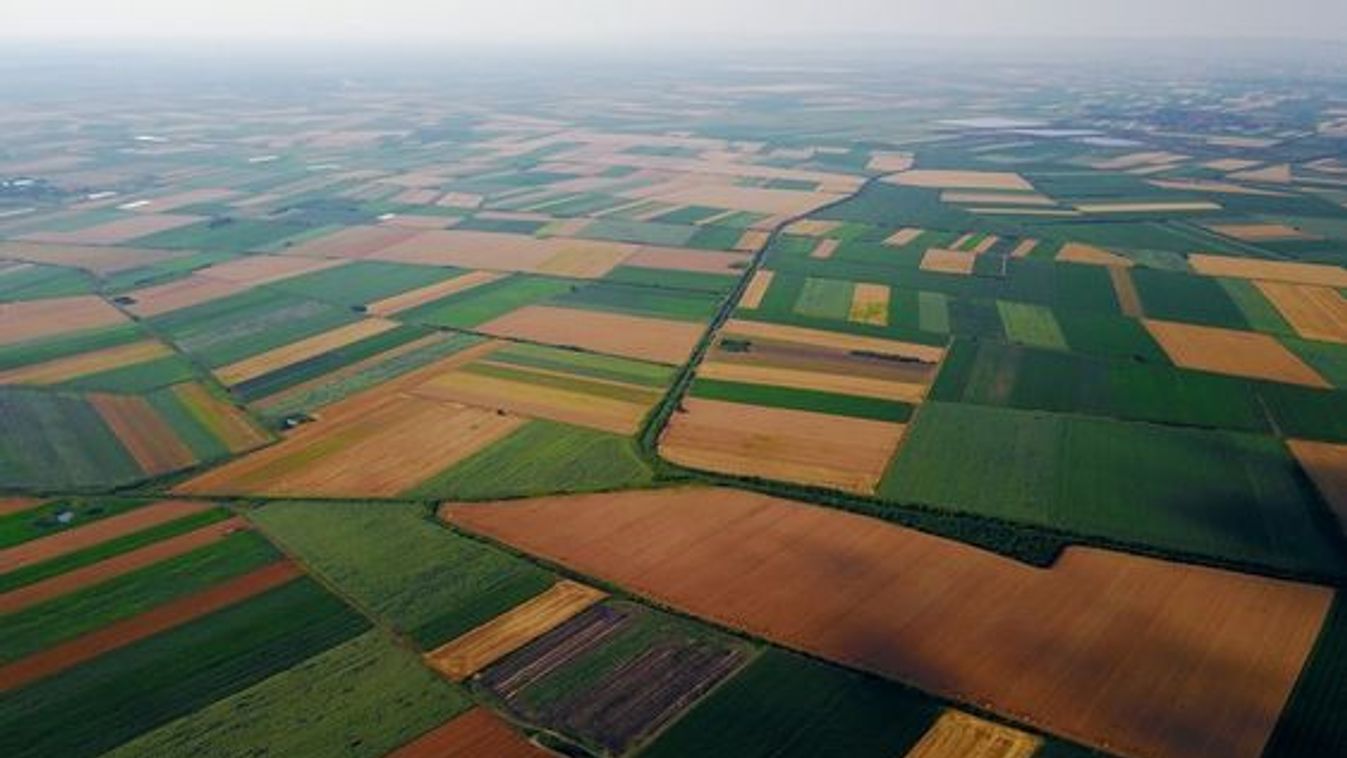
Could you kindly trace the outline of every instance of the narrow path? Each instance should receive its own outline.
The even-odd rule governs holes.
[[[661,433],[688,390],[697,368],[704,359],[715,335],[729,319],[750,282],[763,265],[769,252],[784,230],[794,223],[852,200],[881,179],[881,175],[867,178],[856,190],[816,209],[786,218],[770,229],[768,237],[758,252],[754,254],[745,270],[712,319],[689,359],[680,369],[668,392],[648,418],[642,429],[638,442],[643,455],[652,462],[658,461],[657,444]]]

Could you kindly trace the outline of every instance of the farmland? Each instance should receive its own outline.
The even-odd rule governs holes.
[[[745,493],[688,489],[637,494],[597,495],[447,507],[443,513],[451,522],[626,586],[682,609],[833,660],[893,676],[939,692],[1016,711],[1020,718],[1081,740],[1156,755],[1256,753],[1270,733],[1333,597],[1330,590],[1088,549],[1075,549],[1046,572],[871,520]],[[1181,691],[1230,701],[1198,703],[1170,712],[1204,720],[1219,712],[1246,714],[1217,733],[1221,744],[1187,742],[1188,728],[1152,728],[1150,719],[1116,718],[1116,714],[1169,704]],[[1270,666],[1238,687],[1207,688],[1198,684],[1205,676],[1227,677],[1229,669],[1199,663],[1209,660],[1255,660],[1248,644],[1276,646],[1259,657]],[[1031,674],[1019,668],[1012,638],[1031,648],[1069,639],[1084,646]],[[1170,671],[1174,645],[1199,645],[1203,650],[1180,677],[1147,675],[1148,665]],[[1206,635],[1185,623],[1155,626],[1147,618],[1175,619],[1183,608],[1198,614],[1192,621],[1242,633]],[[1073,706],[1079,697],[1112,704],[1089,712]],[[1280,628],[1245,638],[1256,618]],[[772,524],[772,536],[752,550],[760,525]],[[881,631],[903,641],[898,644],[867,644]],[[1127,593],[1100,593],[1099,581],[1129,588]],[[1188,592],[1194,600],[1221,594],[1225,602],[1187,604]],[[948,609],[943,614],[928,610],[933,599]],[[909,623],[919,608],[926,623]],[[677,536],[695,529],[692,543]],[[969,612],[984,623],[966,623]],[[1088,630],[1110,629],[1103,638]],[[854,610],[864,598],[869,610]]]
[[[537,47],[507,59],[475,46],[396,44],[376,55],[355,45],[191,58],[157,45],[105,57],[16,45],[0,66],[0,753],[18,756],[779,756],[1243,758],[1343,754],[1347,599],[1347,88],[1325,43],[1241,57],[1249,40],[1194,54],[1175,43],[1040,40],[1028,56],[1009,44],[921,45],[841,6],[816,8],[799,46],[664,50],[665,32],[610,59]],[[444,25],[392,5],[382,18],[437,34],[471,29],[474,13]],[[734,7],[713,18],[747,41],[796,10],[784,7],[737,26]],[[882,45],[822,44],[841,22],[870,25]],[[948,33],[970,36],[982,13]]]

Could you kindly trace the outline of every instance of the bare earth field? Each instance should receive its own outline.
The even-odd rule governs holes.
[[[246,291],[247,285],[193,275],[182,279],[129,292],[127,296],[135,300],[126,308],[140,317],[149,317],[208,302]]]
[[[1300,336],[1309,339],[1341,343],[1347,343],[1347,299],[1334,288],[1279,282],[1260,281],[1255,284],[1262,293],[1275,307]]]
[[[1015,173],[974,171],[917,169],[901,172],[884,180],[905,186],[938,189],[989,190],[1010,190],[1033,191],[1033,186],[1022,177]]]
[[[1332,387],[1310,367],[1271,336],[1250,332],[1147,319],[1142,322],[1171,360],[1180,367],[1238,376],[1327,388]]]
[[[692,468],[830,487],[865,494],[873,493],[901,439],[905,425],[803,411],[765,407],[687,397],[663,433],[658,451],[664,458]]]
[[[612,313],[545,306],[526,306],[481,325],[479,331],[496,336],[525,340],[671,364],[684,362],[702,336],[702,324]]]
[[[931,248],[925,252],[920,263],[920,269],[924,271],[963,275],[970,275],[973,271],[976,260],[976,253],[936,248]]]
[[[1210,276],[1222,276],[1235,278],[1276,281],[1341,288],[1347,286],[1347,268],[1322,264],[1277,261],[1204,254],[1193,254],[1188,256],[1189,263],[1196,272]]]
[[[75,296],[31,301],[0,303],[0,345],[14,344],[72,332],[125,323],[127,318],[113,306],[96,296]]]
[[[179,493],[228,495],[259,494],[283,497],[393,497],[511,433],[526,421],[521,417],[497,414],[493,411],[375,389],[329,408],[318,421],[303,425],[283,441],[212,470],[177,487]]]
[[[146,399],[139,396],[104,394],[89,395],[90,403],[144,472],[152,476],[187,467],[196,462],[195,454],[177,437],[173,430],[156,412]]]
[[[494,758],[545,758],[554,754],[529,742],[490,710],[478,707],[451,720],[392,752],[385,758],[445,758],[455,756],[490,756]]]
[[[964,545],[856,515],[740,491],[689,488],[444,506],[440,514],[452,523],[691,613],[813,654],[894,678],[1123,755],[1257,757],[1283,708],[1333,598],[1331,589],[1088,548],[1068,548],[1052,569],[1039,569]]]
[[[1347,533],[1347,445],[1305,440],[1288,440],[1287,444],[1296,459],[1310,476],[1336,516],[1343,531]]]

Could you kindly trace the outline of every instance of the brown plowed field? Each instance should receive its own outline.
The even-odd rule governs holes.
[[[197,273],[204,278],[229,282],[242,285],[253,286],[270,283],[302,275],[347,265],[348,261],[342,260],[312,260],[281,256],[253,255],[216,265],[201,270]]]
[[[1042,745],[1042,739],[1031,734],[955,710],[946,710],[923,736],[921,740],[907,752],[905,758],[1031,758]]]
[[[795,410],[772,408],[688,397],[683,403],[683,411],[675,413],[661,440],[658,452],[670,461],[698,469],[822,486],[872,495],[905,430],[905,425]]]
[[[565,622],[606,597],[604,592],[572,581],[562,580],[546,591],[426,654],[426,663],[453,681],[461,681]]]
[[[646,395],[645,402],[634,402],[624,398],[604,396],[598,392],[574,391],[544,384],[513,380],[469,371],[452,372],[433,378],[410,391],[417,396],[450,401],[532,417],[549,419],[629,435],[636,432],[649,409],[659,400],[659,393],[648,388],[614,382],[593,381],[588,384],[598,390],[606,386]],[[574,378],[568,375],[542,371],[527,371],[511,366],[507,368],[542,377],[555,376]]]
[[[12,613],[40,602],[107,581],[130,572],[192,551],[218,541],[234,531],[249,528],[247,522],[239,516],[124,553],[0,595],[0,613]]]
[[[905,171],[886,178],[885,181],[905,186],[939,189],[1015,190],[1030,191],[1034,189],[1031,184],[1016,173],[949,170],[917,170]]]
[[[0,498],[0,516],[7,516],[33,509],[41,505],[47,501],[39,498],[17,497],[7,497],[5,498]]]
[[[586,278],[600,278],[637,249],[635,245],[606,241],[575,240],[561,237],[539,238],[530,235],[449,229],[421,231],[414,236],[379,249],[366,257],[392,261],[500,271],[544,272]]]
[[[1058,262],[1065,262],[1106,266],[1111,267],[1117,266],[1128,267],[1134,265],[1131,260],[1098,247],[1080,243],[1068,242],[1062,246],[1055,258]]]
[[[1121,310],[1124,315],[1134,318],[1141,318],[1145,315],[1139,294],[1131,277],[1129,267],[1116,265],[1107,266],[1108,273]]]
[[[35,243],[12,241],[0,242],[0,258],[80,268],[99,274],[108,274],[149,265],[181,255],[181,252],[120,246],[115,248],[95,246]]]
[[[250,450],[268,441],[270,437],[238,408],[216,397],[198,383],[184,383],[174,387],[173,392],[206,427],[233,453]]]
[[[335,405],[314,422],[302,426],[283,441],[212,470],[177,487],[177,492],[237,495],[260,494],[281,497],[394,497],[509,434],[524,423],[525,419],[488,410],[413,396],[380,388]]]
[[[181,501],[164,501],[144,506],[59,533],[25,542],[0,551],[0,573],[11,571],[80,550],[164,523],[209,509],[214,506],[208,503]]]
[[[1142,322],[1176,366],[1216,373],[1324,388],[1332,387],[1319,374],[1274,338],[1265,334],[1147,319]]]
[[[410,239],[420,234],[421,230],[384,226],[364,226],[362,227],[348,227],[336,232],[286,248],[285,255],[320,257],[351,258],[363,258],[370,257],[379,251],[396,243]]]
[[[1332,288],[1289,283],[1260,281],[1255,284],[1300,336],[1310,339],[1347,344],[1347,298]]]
[[[23,239],[35,242],[82,245],[115,245],[158,232],[189,225],[205,220],[203,217],[179,215],[147,215],[127,217],[71,232],[42,232],[25,235]]]
[[[541,758],[554,755],[528,741],[499,717],[485,708],[478,707],[455,718],[388,754],[385,758],[470,758],[478,756],[485,758]]]
[[[1313,240],[1318,238],[1288,225],[1276,223],[1266,224],[1210,224],[1206,227],[1219,234],[1250,242],[1288,240]]]
[[[964,275],[968,275],[973,272],[976,260],[976,254],[969,252],[936,248],[931,248],[924,252],[919,268],[924,271]]]
[[[672,364],[679,364],[686,360],[702,336],[702,324],[605,312],[545,306],[526,306],[479,326],[479,331],[497,336],[528,340],[552,345],[576,347],[602,353]]]
[[[90,295],[16,302],[0,303],[0,345],[9,345],[72,332],[127,323],[127,319],[121,312],[97,296]]]
[[[905,227],[898,230],[884,240],[885,244],[896,246],[904,246],[913,242],[925,232],[921,228]]]
[[[65,670],[117,649],[248,599],[293,580],[303,574],[295,565],[287,561],[280,561],[188,596],[171,601],[138,615],[26,657],[0,668],[0,691],[9,691]]]
[[[193,453],[177,436],[174,431],[157,413],[143,396],[100,394],[91,394],[88,401],[146,474],[157,475],[191,466],[197,461]]]
[[[861,283],[857,283],[854,289],[849,315],[849,321],[880,326],[886,326],[888,322],[888,315],[890,296],[890,290],[889,285]]]
[[[1193,254],[1188,256],[1189,263],[1196,272],[1206,275],[1272,281],[1278,281],[1339,288],[1347,287],[1347,268],[1333,265],[1267,260],[1204,254]]]
[[[1288,446],[1299,463],[1311,477],[1325,500],[1336,516],[1343,531],[1347,534],[1347,445],[1304,440],[1287,440]]]
[[[770,288],[774,275],[773,271],[760,269],[756,271],[746,288],[740,301],[738,307],[746,309],[757,309]]]
[[[440,513],[452,523],[691,613],[804,651],[896,679],[1123,755],[1227,758],[1260,755],[1314,642],[1333,595],[1332,589],[1088,548],[1069,547],[1051,569],[1039,569],[965,545],[845,512],[734,490],[689,488],[445,506]]]
[[[247,286],[236,283],[206,278],[198,275],[192,275],[183,279],[130,292],[128,296],[136,301],[125,307],[139,316],[148,317],[220,299],[245,291]]]

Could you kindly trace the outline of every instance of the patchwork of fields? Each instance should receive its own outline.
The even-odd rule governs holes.
[[[683,72],[539,71],[469,82],[474,66],[407,82],[316,72],[289,91],[223,81],[195,90],[155,74],[118,99],[17,99],[0,116],[6,142],[0,153],[0,752],[7,756],[875,756],[1025,758],[1347,755],[1347,149],[1347,90],[1328,79],[1294,96],[1279,78],[1182,79],[1017,67],[814,68],[807,56],[782,69],[737,64]]]

